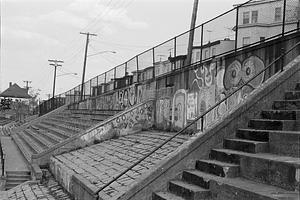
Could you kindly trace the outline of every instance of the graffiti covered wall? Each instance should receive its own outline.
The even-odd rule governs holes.
[[[154,105],[153,101],[149,101],[145,103],[143,103],[116,116],[108,121],[102,125],[90,131],[85,133],[81,138],[83,140],[87,142],[92,142],[96,140],[101,141],[116,136],[125,135],[135,131],[152,127],[154,123],[153,119]]]
[[[95,97],[89,99],[85,101],[81,102],[76,106],[73,107],[76,108],[80,109],[101,110],[124,110],[144,101],[155,98],[155,83],[151,82],[153,83],[145,84],[136,84],[120,89]]]
[[[249,80],[256,74],[265,68],[265,65],[262,59],[256,55],[252,54],[247,56],[243,55],[236,57],[223,58],[206,63],[201,66],[197,66],[190,70],[186,89],[179,89],[167,95],[160,95],[161,88],[157,88],[156,111],[156,127],[165,129],[170,125],[172,129],[178,130],[183,127],[189,122],[195,119],[212,107],[217,103],[229,95],[235,90]],[[215,123],[225,115],[229,113],[251,93],[254,89],[258,87],[263,83],[265,74],[263,73],[256,78],[217,107],[205,115],[203,122],[203,128],[206,129]],[[183,84],[174,82],[174,88],[180,88],[177,84]],[[199,122],[196,127],[200,130],[202,124]]]
[[[204,64],[203,66],[198,66],[197,68],[190,71],[190,87],[187,91],[188,95],[187,112],[187,120],[191,120],[195,118],[195,116],[199,116],[220,101],[226,97],[239,87],[248,81],[257,73],[264,69],[265,65],[260,57],[252,55],[245,59],[237,58],[225,60],[225,59]],[[224,115],[227,114],[246,98],[255,88],[259,87],[264,80],[264,74],[261,74],[241,90],[232,95],[229,99],[205,115],[203,125],[204,129],[210,126],[216,122]],[[199,123],[197,128],[201,128]]]

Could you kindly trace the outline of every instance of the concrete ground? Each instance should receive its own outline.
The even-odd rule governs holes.
[[[20,151],[16,145],[11,137],[7,136],[2,136],[1,138],[1,142],[5,158],[5,171],[30,171],[30,168],[29,168],[25,159]]]

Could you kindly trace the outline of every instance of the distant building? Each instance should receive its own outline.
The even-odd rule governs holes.
[[[264,41],[265,39],[282,33],[283,15],[283,0],[256,0],[258,1],[253,1],[239,8],[238,25],[238,36],[237,43],[238,47],[246,46],[252,43],[260,41]],[[286,12],[285,19],[285,32],[292,30],[297,28],[297,24],[299,20],[299,0],[287,0]],[[238,6],[237,4],[233,6]],[[233,28],[236,30],[236,27]]]
[[[18,85],[15,83],[16,84],[12,84],[10,81],[9,86],[9,87],[0,94],[0,97],[8,98],[19,99],[28,99],[32,97],[28,94],[28,90],[24,88],[22,88]]]
[[[212,57],[213,56],[219,55],[234,49],[235,44],[235,40],[225,39],[224,40],[220,40],[212,42],[209,42],[201,47],[202,46],[194,46],[192,52],[192,56],[191,63],[194,63],[200,61],[201,53],[201,48],[202,50],[202,60],[204,60]]]

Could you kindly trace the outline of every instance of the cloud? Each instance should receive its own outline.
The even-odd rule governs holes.
[[[64,11],[60,10],[56,10],[52,12],[44,15],[42,15],[37,19],[40,21],[44,21],[51,22],[59,24],[65,24],[73,26],[78,28],[82,28],[87,24],[87,20],[83,18],[69,12]]]
[[[35,32],[22,29],[18,29],[6,27],[2,27],[3,31],[3,37],[7,39],[11,38],[11,39],[15,40],[16,39],[24,41],[29,40],[33,40],[37,43],[42,44],[40,43],[50,46],[55,46],[62,45],[59,41],[42,34]]]
[[[67,9],[71,12],[76,13],[80,15],[87,14],[87,18],[89,19],[89,26],[96,26],[100,24],[101,27],[109,25],[111,26],[117,26],[122,25],[124,28],[136,30],[140,29],[144,29],[148,28],[148,24],[144,22],[136,20],[130,17],[128,11],[123,6],[129,5],[123,2],[127,1],[119,1],[122,3],[114,3],[110,4],[106,2],[102,3],[97,3],[100,1],[94,0],[76,0],[69,4]],[[115,28],[110,28],[113,29]]]

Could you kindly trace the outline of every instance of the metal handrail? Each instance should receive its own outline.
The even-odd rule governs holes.
[[[142,158],[134,163],[129,167],[117,176],[95,192],[95,194],[99,193],[100,192],[118,179],[125,174],[130,170],[143,161],[151,155],[170,141],[179,135],[196,122],[201,119],[203,125],[203,119],[205,115],[217,107],[238,91],[249,84],[249,83],[260,75],[268,69],[279,60],[283,59],[283,57],[293,50],[299,45],[300,45],[300,42],[298,42],[287,51],[286,52],[282,51],[281,55],[276,59],[273,61],[265,68],[257,74],[235,90],[225,98],[221,100],[221,101],[217,103],[202,114],[192,121],[186,126],[179,131],[174,135],[170,137],[161,144],[154,149]],[[281,69],[280,73],[281,72],[283,71],[283,64],[282,62]],[[200,127],[203,129],[203,126]],[[98,194],[98,198],[99,200],[99,196]]]
[[[179,34],[172,38],[160,43],[157,45],[140,53],[136,55],[130,59],[128,60],[131,60],[142,55],[147,52],[152,51],[153,51],[153,49],[157,48],[162,45],[171,41],[175,39],[173,38],[177,38],[180,37],[189,32],[197,29],[206,24],[210,23],[210,22],[215,20],[245,5],[253,1],[254,0],[249,0],[245,2],[240,4],[233,8],[223,13],[222,13],[215,17],[204,22],[199,25],[180,34]],[[59,97],[60,95],[65,94],[75,89],[76,87],[81,86],[81,84],[61,94],[55,96],[55,97]],[[105,72],[92,78],[84,83],[85,84],[91,80],[98,77],[99,76],[104,75],[108,72]],[[121,66],[127,63],[128,61],[125,62],[117,66]],[[114,69],[115,67],[109,70],[109,71]],[[47,101],[43,103],[45,103],[50,100],[47,100]]]

